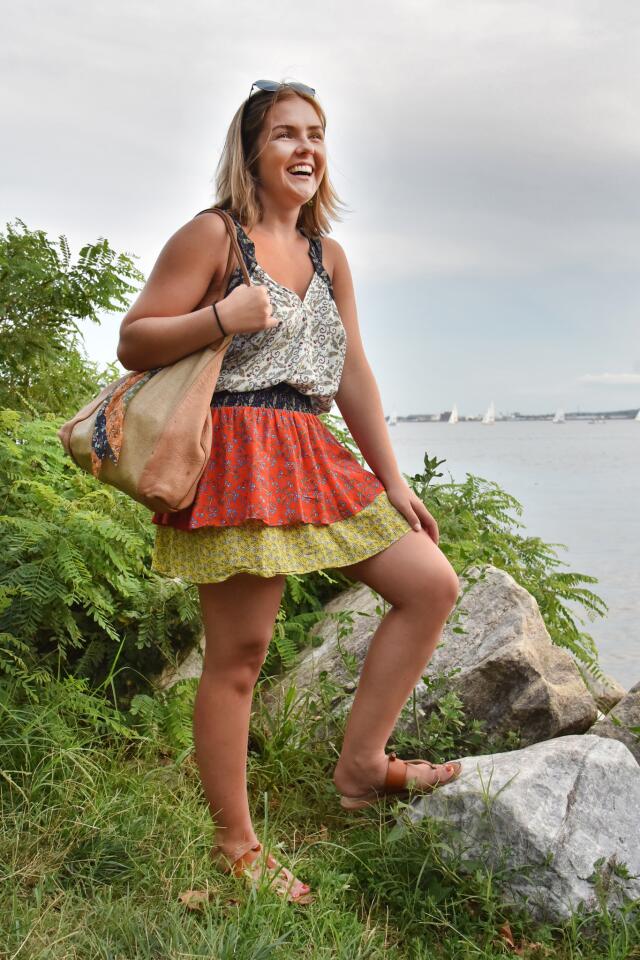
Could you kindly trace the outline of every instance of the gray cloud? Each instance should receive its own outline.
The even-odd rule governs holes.
[[[485,408],[487,381],[499,387],[498,408],[573,405],[592,397],[585,370],[640,370],[636,312],[640,293],[640,102],[640,9],[634,0],[533,2],[522,0],[401,0],[392,7],[380,2],[325,3],[312,28],[292,0],[275,0],[269,6],[241,0],[228,9],[188,0],[179,9],[166,0],[92,5],[69,0],[49,6],[25,0],[5,18],[0,64],[0,114],[4,136],[0,206],[2,222],[19,215],[31,226],[66,234],[75,248],[102,234],[118,248],[139,253],[141,268],[147,273],[169,234],[212,199],[212,177],[230,118],[255,77],[296,77],[315,86],[328,115],[329,170],[350,212],[334,233],[348,254],[356,283],[362,330],[386,403],[398,409],[446,408],[453,393],[460,407]],[[114,358],[119,319],[107,318],[102,329],[86,333],[90,351],[101,360]],[[637,381],[598,381],[602,404],[638,397]],[[438,358],[425,393],[423,357]]]

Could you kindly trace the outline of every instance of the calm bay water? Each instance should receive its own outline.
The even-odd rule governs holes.
[[[574,421],[557,424],[542,421],[482,423],[401,422],[389,429],[400,468],[404,473],[422,472],[425,453],[447,461],[441,465],[442,479],[464,480],[466,472],[494,481],[523,504],[522,533],[539,536],[547,542],[566,545],[555,548],[560,559],[569,565],[558,569],[593,575],[600,581],[591,587],[610,607],[605,617],[585,622],[584,629],[593,636],[599,649],[601,668],[628,688],[640,680],[640,422],[622,420],[591,424]]]

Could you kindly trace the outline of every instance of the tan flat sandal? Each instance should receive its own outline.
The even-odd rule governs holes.
[[[434,764],[427,760],[415,759],[405,761],[397,757],[395,751],[391,751],[388,756],[388,765],[384,785],[380,788],[371,790],[364,794],[354,797],[340,794],[340,804],[342,808],[351,811],[358,810],[373,805],[383,796],[392,795],[403,796],[413,793],[423,794],[433,792],[437,787],[447,785],[460,777],[462,770],[462,764],[458,761],[451,761],[446,764]],[[450,766],[454,767],[454,772],[444,780],[439,778],[432,784],[421,784],[412,779],[408,781],[407,776],[409,765],[427,765],[432,769],[436,770],[440,767]]]
[[[251,842],[242,853],[232,860],[221,851],[212,852],[212,858],[218,867],[224,872],[247,879],[254,888],[260,887],[264,874],[273,876],[268,886],[289,902],[300,904],[310,904],[315,900],[308,885],[301,882],[271,854],[266,855],[262,844]]]

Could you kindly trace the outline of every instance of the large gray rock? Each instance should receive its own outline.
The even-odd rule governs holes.
[[[634,756],[637,762],[640,763],[640,682],[630,689],[624,698],[610,711],[606,717],[597,721],[591,728],[589,732],[597,736],[615,739],[625,744]]]
[[[413,823],[427,816],[456,828],[449,841],[454,856],[483,861],[495,869],[505,901],[524,906],[536,919],[556,921],[566,919],[583,901],[589,910],[598,908],[594,883],[589,881],[598,865],[609,883],[607,896],[610,907],[620,906],[624,894],[633,900],[640,899],[640,768],[624,745],[597,737],[571,735],[510,752],[464,758],[461,778],[411,802],[404,812]],[[631,880],[615,874],[621,864],[626,864]],[[396,828],[402,831],[402,819]]]
[[[445,677],[445,687],[458,693],[469,716],[485,721],[487,735],[519,731],[523,745],[563,735],[586,732],[597,718],[597,707],[580,676],[572,655],[552,643],[534,598],[507,573],[490,565],[483,571],[472,571],[462,585],[462,596],[457,611],[449,618],[441,641],[425,671],[427,683],[419,682],[415,691],[419,716],[424,716],[436,706],[439,696],[436,678]],[[330,620],[315,627],[322,644],[304,654],[297,665],[287,673],[276,695],[293,682],[300,693],[314,688],[323,673],[336,688],[331,714],[337,718],[349,709],[369,643],[381,617],[376,610],[384,602],[367,586],[358,585],[331,601],[324,609],[335,616],[346,611],[355,611],[352,634],[339,638],[338,624]],[[404,711],[396,727],[416,733],[411,711]]]

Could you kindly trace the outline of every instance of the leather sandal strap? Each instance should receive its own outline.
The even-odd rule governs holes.
[[[289,890],[288,899],[292,902],[312,902],[312,900],[304,899],[311,897],[309,885],[299,882],[290,871],[280,865],[273,855],[269,854],[266,859],[266,865],[268,869],[275,870],[280,867],[279,873],[282,877],[282,882],[285,882],[287,872],[292,879],[287,881],[292,888],[296,882],[300,884],[299,892],[294,895]],[[258,858],[249,856],[254,852],[262,850],[262,843],[256,843],[251,846],[233,862],[232,870],[235,875],[241,876],[246,868],[252,866]]]
[[[232,868],[233,873],[239,876],[241,876],[245,868],[253,863],[258,858],[250,855],[262,849],[262,845],[259,843],[254,844],[252,843],[242,854],[233,861]]]
[[[406,780],[407,766],[406,762],[396,756],[395,751],[391,751],[388,756],[388,766],[383,790],[393,792],[404,789],[406,785]]]

